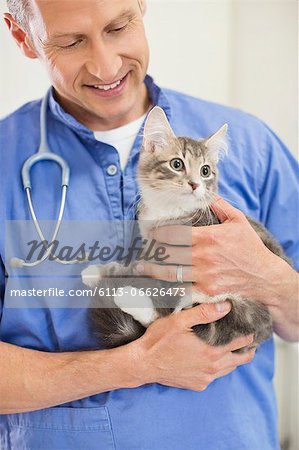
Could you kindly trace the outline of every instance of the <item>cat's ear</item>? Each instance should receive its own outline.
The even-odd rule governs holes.
[[[170,125],[165,113],[161,107],[155,106],[150,112],[147,117],[144,128],[144,135],[143,146],[145,150],[153,152],[156,150],[163,149],[169,146],[171,142],[176,137]]]
[[[228,150],[228,146],[227,133],[228,126],[229,125],[225,124],[223,126],[212,135],[204,141],[204,145],[207,147],[209,157],[215,162],[217,163],[223,154],[226,154]]]

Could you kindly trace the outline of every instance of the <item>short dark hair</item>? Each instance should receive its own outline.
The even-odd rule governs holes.
[[[7,0],[7,3],[8,9],[11,14],[16,21],[24,30],[25,31],[29,31],[29,24],[28,20],[30,12],[30,0]]]

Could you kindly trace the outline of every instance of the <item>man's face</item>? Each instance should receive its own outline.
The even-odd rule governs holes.
[[[35,51],[46,67],[58,98],[63,107],[81,122],[93,130],[108,129],[123,125],[141,116],[149,105],[144,80],[148,65],[149,52],[144,30],[142,14],[138,0],[32,0],[33,16],[30,23]]]

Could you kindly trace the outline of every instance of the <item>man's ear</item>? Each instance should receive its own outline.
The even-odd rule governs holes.
[[[4,20],[13,38],[25,56],[32,59],[36,59],[38,57],[36,51],[35,51],[27,33],[20,27],[11,14],[5,12],[4,16]]]

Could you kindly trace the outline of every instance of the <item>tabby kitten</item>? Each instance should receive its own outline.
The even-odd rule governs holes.
[[[97,336],[101,347],[112,348],[128,343],[142,336],[150,324],[158,318],[198,304],[229,300],[233,306],[230,313],[214,323],[197,325],[193,327],[194,332],[202,339],[211,345],[223,345],[242,335],[254,334],[254,340],[251,349],[270,337],[272,330],[271,317],[267,307],[254,299],[247,299],[235,294],[228,293],[218,296],[211,297],[200,292],[173,295],[174,291],[167,295],[157,297],[151,294],[155,288],[166,290],[181,285],[147,278],[138,278],[135,262],[128,267],[114,262],[103,266],[90,266],[82,272],[82,281],[89,286],[98,286],[102,289],[114,287],[115,296],[96,296],[93,300],[90,316],[92,326]],[[227,125],[222,126],[219,130],[207,139],[197,140],[185,137],[176,137],[163,110],[156,106],[149,114],[145,123],[143,144],[141,149],[138,170],[138,182],[140,187],[141,197],[138,207],[138,221],[142,238],[148,239],[149,228],[169,224],[192,224],[193,227],[220,224],[218,219],[210,208],[217,190],[217,164],[222,153],[227,151]],[[260,223],[246,217],[269,250],[289,262],[280,246]],[[148,287],[150,295],[136,295],[141,287],[144,292]],[[125,287],[125,293],[118,295]],[[131,288],[135,288],[133,297]],[[248,347],[239,351],[247,351]]]

